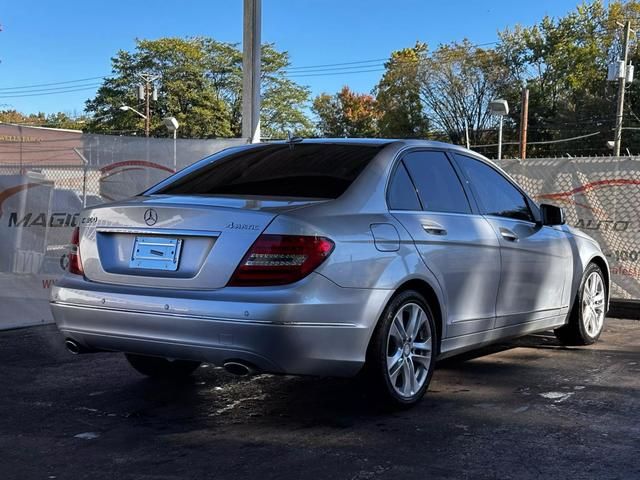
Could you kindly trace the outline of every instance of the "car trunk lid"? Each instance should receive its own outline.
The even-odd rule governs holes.
[[[235,269],[252,244],[278,214],[323,201],[317,200],[282,198],[154,195],[89,209],[83,213],[80,249],[85,275],[90,281],[145,287],[201,290],[222,288],[227,284]]]

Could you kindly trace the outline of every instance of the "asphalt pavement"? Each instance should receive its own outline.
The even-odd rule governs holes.
[[[211,365],[199,369],[190,381],[177,384],[151,382],[130,368],[121,354],[106,353],[72,356],[63,349],[61,336],[50,326],[0,332],[0,479],[159,479],[403,479],[640,479],[640,321],[609,319],[600,342],[592,347],[566,348],[559,345],[552,334],[533,335],[438,364],[428,395],[415,409],[390,413],[380,406],[359,380],[261,375],[238,379]]]

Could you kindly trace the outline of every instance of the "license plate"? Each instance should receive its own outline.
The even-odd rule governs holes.
[[[178,267],[182,243],[182,239],[175,239],[163,237],[155,237],[139,236],[135,238],[133,250],[129,266],[131,268],[153,270],[176,271]]]

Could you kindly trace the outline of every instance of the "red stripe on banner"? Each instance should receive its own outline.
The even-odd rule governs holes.
[[[136,167],[132,167],[130,168],[123,168],[122,170],[111,172],[105,175],[104,174],[101,176],[101,180],[104,180],[114,175],[115,175],[126,172],[127,171],[139,171],[144,170],[144,168]]]
[[[636,185],[640,185],[640,180],[626,179],[608,179],[588,183],[574,189],[564,192],[545,194],[537,195],[537,198],[552,199],[558,199],[570,196],[587,191],[595,190],[604,187],[613,186]]]
[[[23,184],[8,188],[0,192],[0,217],[2,217],[3,213],[2,205],[8,198],[22,191],[35,187],[44,185],[41,183],[29,183],[27,184]]]
[[[117,168],[121,167],[132,166],[139,166],[153,168],[166,171],[170,173],[174,173],[173,169],[157,163],[143,160],[128,160],[114,163],[101,168],[100,171],[101,173],[105,173]]]

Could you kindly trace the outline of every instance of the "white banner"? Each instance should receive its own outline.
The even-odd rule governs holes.
[[[510,160],[498,162],[537,202],[554,204],[564,208],[568,223],[590,235],[599,242],[610,265],[612,276],[612,298],[623,300],[640,300],[640,157],[593,157],[586,158],[529,159],[524,161]]]
[[[175,168],[181,168],[224,148],[244,143],[242,139],[219,140],[188,140],[154,139],[92,135],[82,135],[78,132],[43,129],[0,125],[0,258],[0,329],[11,328],[52,322],[48,301],[50,288],[66,269],[68,246],[73,228],[77,225],[82,207],[132,197],[173,173]]]

